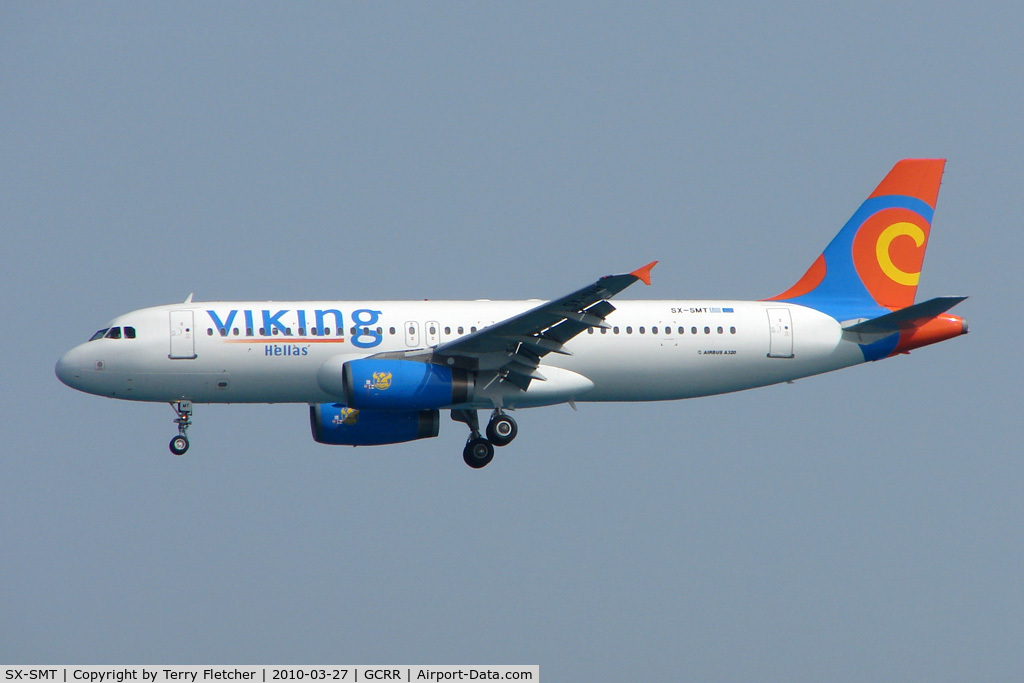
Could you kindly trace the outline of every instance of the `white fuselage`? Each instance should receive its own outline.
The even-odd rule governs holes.
[[[539,301],[437,301],[305,302],[193,302],[142,309],[111,320],[109,328],[133,328],[134,338],[99,338],[75,347],[61,358],[56,373],[66,384],[90,393],[128,400],[170,402],[185,399],[200,403],[322,403],[342,400],[330,379],[343,362],[385,352],[403,352],[437,346],[537,306]],[[567,342],[564,349],[573,355],[547,354],[538,369],[547,381],[533,380],[528,391],[503,386],[497,405],[513,408],[573,401],[642,401],[680,399],[729,392],[791,380],[864,362],[864,356],[856,342],[844,341],[840,324],[826,314],[795,304],[755,301],[618,301],[607,319],[608,329],[592,329]],[[471,407],[489,408],[495,405],[496,391],[478,391]]]

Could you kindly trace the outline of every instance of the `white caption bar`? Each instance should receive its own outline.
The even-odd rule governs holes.
[[[4,665],[0,683],[124,683],[128,682],[151,683],[208,683],[223,682],[284,683],[387,681],[411,683],[421,681],[539,681],[539,665],[487,665],[473,666],[466,665],[420,666],[400,665],[262,666],[225,666],[221,665],[171,666],[160,665],[128,666],[113,665],[99,666],[57,666],[35,665],[13,666]]]

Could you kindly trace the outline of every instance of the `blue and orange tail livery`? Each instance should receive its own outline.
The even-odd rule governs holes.
[[[897,163],[798,282],[786,291],[771,299],[788,301],[820,310],[841,321],[857,318],[870,318],[913,305],[945,163],[945,159],[906,159]]]
[[[944,313],[964,297],[941,297],[915,306],[915,297],[945,163],[945,159],[906,159],[897,163],[798,282],[785,292],[771,299],[803,305],[825,313],[844,323],[844,331],[855,335],[867,360],[875,360],[967,333],[967,327],[962,318]]]

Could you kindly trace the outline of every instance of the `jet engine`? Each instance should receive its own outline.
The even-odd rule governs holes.
[[[360,410],[336,403],[310,405],[310,422],[314,440],[320,443],[334,445],[378,445],[398,443],[437,436],[439,431],[439,410],[386,411]]]
[[[474,385],[473,378],[468,371],[436,364],[402,360],[368,358],[346,362],[342,369],[342,382],[346,405],[361,410],[405,411],[430,410],[466,403],[472,399]]]

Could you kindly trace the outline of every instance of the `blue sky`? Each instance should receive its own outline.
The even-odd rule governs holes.
[[[669,4],[137,4],[78,5],[31,3],[0,8],[0,220],[5,318],[0,590],[0,662],[537,663],[548,680],[681,677],[710,680],[1004,679],[1024,668],[1021,503],[1019,316],[1014,314],[1021,287],[1021,10],[946,3],[769,4],[690,7]],[[198,406],[187,457],[168,454],[173,414],[167,406],[116,402],[70,391],[52,376],[56,358],[118,313],[195,296],[199,299],[553,298],[596,279],[659,259],[652,286],[626,296],[660,298],[760,298],[781,292],[796,280],[897,159],[916,156],[949,158],[918,297],[964,294],[971,335],[895,359],[744,394],[653,405],[586,405],[519,412],[520,437],[485,470],[471,472],[460,459],[464,427],[445,421],[438,439],[384,448],[329,448],[311,442],[304,406]]]

